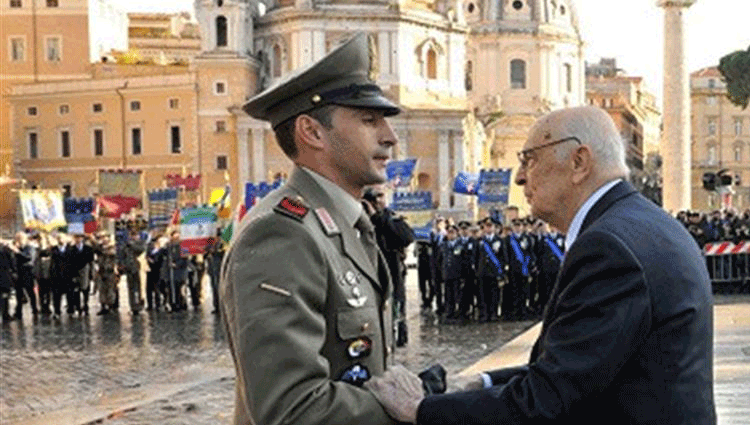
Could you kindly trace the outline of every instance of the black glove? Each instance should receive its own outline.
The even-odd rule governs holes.
[[[439,364],[435,364],[419,373],[418,376],[422,381],[425,392],[426,395],[437,394],[441,394],[445,393],[447,385],[446,382],[446,370]]]

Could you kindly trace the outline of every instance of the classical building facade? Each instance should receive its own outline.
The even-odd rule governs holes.
[[[201,51],[200,30],[197,23],[192,20],[188,12],[167,14],[163,13],[131,13],[127,15],[128,21],[127,42],[128,50],[144,61],[160,65],[179,64],[189,64]]]
[[[606,110],[612,118],[620,131],[626,150],[627,162],[631,169],[642,170],[645,156],[650,153],[658,153],[660,138],[661,113],[656,103],[655,95],[648,90],[641,77],[627,76],[616,66],[616,59],[602,59],[599,63],[586,66],[586,99],[588,104],[598,106]]]
[[[249,118],[240,108],[248,98],[299,68],[313,62],[358,31],[370,32],[378,63],[377,82],[405,111],[390,120],[399,138],[396,158],[415,157],[419,159],[412,189],[432,191],[436,209],[471,209],[473,197],[452,194],[453,177],[460,171],[475,172],[482,168],[517,167],[515,153],[525,141],[528,129],[538,115],[560,107],[583,104],[585,94],[582,44],[572,4],[564,0],[505,0],[499,1],[439,0],[363,1],[355,0],[195,0],[195,16],[200,33],[198,53],[186,62],[167,52],[175,32],[193,44],[193,27],[172,15],[131,15],[129,45],[162,40],[161,50],[140,49],[147,56],[172,65],[127,65],[111,63],[85,64],[83,53],[62,82],[18,81],[9,94],[11,110],[7,152],[17,166],[13,173],[40,187],[61,187],[78,197],[96,193],[96,169],[125,167],[144,170],[146,189],[161,187],[164,173],[200,173],[203,177],[200,199],[205,200],[212,189],[231,183],[233,203],[240,200],[245,182],[262,182],[287,173],[292,165],[278,147],[269,124]],[[510,203],[526,208],[520,189],[511,187]],[[81,7],[81,19],[86,20],[86,10]]]
[[[698,210],[711,210],[723,207],[721,198],[718,193],[706,191],[702,184],[702,175],[707,172],[715,172],[726,169],[734,179],[731,192],[732,206],[743,209],[750,207],[750,109],[744,110],[730,102],[726,96],[727,89],[717,68],[711,67],[693,72],[690,77],[691,95],[692,173],[691,177],[692,195],[692,208]]]

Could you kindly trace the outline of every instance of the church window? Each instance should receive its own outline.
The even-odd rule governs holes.
[[[738,117],[734,117],[734,130],[736,136],[740,136],[742,133],[742,118]]]
[[[34,131],[28,133],[28,143],[29,159],[38,159],[38,133]]]
[[[512,4],[513,8],[517,10],[521,10],[523,7],[523,2],[519,0],[515,0]]]
[[[22,6],[22,1],[20,0],[10,0],[10,7],[13,8],[21,8]]]
[[[566,63],[564,64],[565,76],[566,90],[568,93],[572,92],[572,67],[570,64]]]
[[[58,0],[46,0],[46,6],[52,8],[58,7]]]
[[[218,16],[216,19],[216,33],[217,47],[227,47],[227,18],[223,16]]]
[[[281,47],[277,44],[273,46],[273,74],[272,74],[274,78],[281,76],[282,72],[282,56]]]
[[[525,61],[519,59],[515,59],[510,62],[511,68],[511,89],[526,89],[526,74],[525,69],[526,65]]]
[[[467,9],[469,13],[473,13],[475,9],[475,7],[474,3],[469,3]]]
[[[426,59],[426,75],[428,79],[432,80],[437,79],[437,53],[433,48],[429,48],[427,52]]]
[[[228,160],[227,155],[218,155],[216,158],[216,169],[219,170],[227,170],[228,168]]]
[[[23,37],[10,37],[11,45],[11,61],[16,62],[23,62],[25,59],[25,41]]]
[[[708,135],[714,135],[716,134],[717,126],[717,121],[715,117],[711,117],[709,118],[708,119],[708,125],[707,129],[708,131]]]
[[[217,7],[222,7],[223,5],[223,0],[217,0],[216,5],[217,3]]]
[[[565,15],[566,11],[566,9],[564,5],[561,5],[560,8],[560,13],[563,17]]]
[[[714,88],[716,87],[716,83],[715,79],[712,78],[708,80],[708,88]]]
[[[216,81],[214,85],[214,94],[217,95],[225,95],[227,90],[226,89],[226,82],[222,81]]]
[[[736,162],[740,162],[742,158],[742,147],[741,142],[738,142],[734,147],[734,161]]]
[[[466,65],[465,78],[465,89],[470,92],[473,88],[473,65],[472,61],[467,61]]]

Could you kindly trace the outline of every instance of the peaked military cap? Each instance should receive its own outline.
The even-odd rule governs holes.
[[[383,110],[385,117],[397,114],[401,111],[398,106],[385,97],[380,87],[374,83],[374,72],[377,62],[374,47],[370,45],[368,37],[365,33],[360,32],[316,62],[300,70],[296,71],[251,99],[243,107],[244,111],[255,118],[270,122],[274,128],[285,121],[300,114],[325,105],[336,105]]]

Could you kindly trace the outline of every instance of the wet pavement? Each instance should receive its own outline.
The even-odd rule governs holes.
[[[111,424],[231,424],[234,399],[234,369],[222,326],[217,316],[211,314],[211,294],[205,281],[202,308],[174,313],[148,311],[133,317],[122,304],[118,314],[95,316],[99,304],[92,302],[91,316],[71,317],[64,315],[59,321],[46,317],[33,318],[25,311],[24,320],[4,324],[0,330],[0,424],[76,424],[96,423]],[[439,324],[435,315],[419,313],[416,272],[410,269],[407,281],[409,344],[396,350],[395,359],[415,372],[439,361],[450,373],[459,372],[498,348],[534,324],[530,321],[510,323],[498,322],[482,324]],[[120,284],[121,300],[127,300],[124,282]]]
[[[28,313],[24,320],[4,324],[0,329],[0,424],[36,425],[41,424],[100,424],[116,425],[159,424],[174,425],[231,424],[234,390],[234,370],[221,323],[211,312],[210,293],[203,291],[204,308],[175,313],[151,312],[133,317],[123,305],[118,315],[73,317],[64,316],[59,322],[44,316],[34,320]],[[396,360],[415,372],[438,361],[452,374],[473,366],[478,370],[523,362],[538,331],[533,322],[444,325],[437,323],[435,316],[419,314],[415,272],[411,269],[407,280],[409,336],[408,346],[396,350]],[[750,409],[745,405],[750,396],[750,296],[716,296],[715,392],[720,425],[750,424]],[[99,306],[92,303],[92,314]]]

